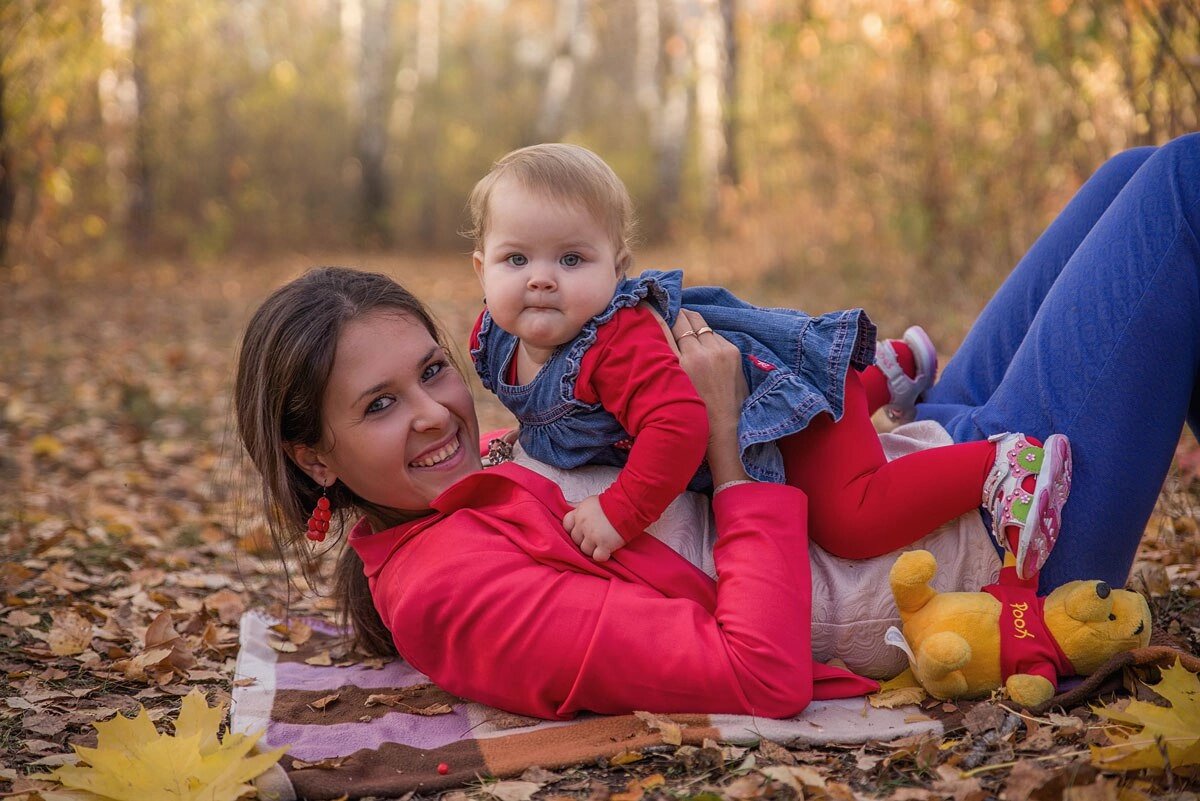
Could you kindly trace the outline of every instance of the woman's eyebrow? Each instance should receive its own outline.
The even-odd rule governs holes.
[[[386,380],[380,382],[365,390],[355,399],[353,405],[357,406],[362,400],[369,396],[379,392],[388,387],[390,382]],[[430,361],[441,350],[441,346],[434,344],[419,361],[417,365],[423,365]]]
[[[363,391],[355,400],[352,405],[356,406],[364,399],[369,396],[379,392],[387,387],[389,382],[383,381]]]

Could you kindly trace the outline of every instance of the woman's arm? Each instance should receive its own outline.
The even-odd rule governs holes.
[[[458,511],[397,554],[376,583],[386,588],[376,601],[404,657],[442,687],[455,694],[516,712],[548,718],[567,718],[582,710],[624,714],[635,710],[744,713],[780,718],[802,711],[813,695],[810,635],[810,586],[805,530],[806,499],[800,491],[778,484],[745,484],[722,492],[713,505],[719,535],[714,554],[720,579],[715,587],[680,560],[664,560],[658,551],[641,560],[644,576],[592,563],[568,542],[554,510],[515,490],[514,496],[531,499],[495,509]]]
[[[743,402],[749,393],[741,367],[742,355],[736,347],[718,334],[711,332],[700,335],[689,335],[688,331],[699,331],[706,327],[706,322],[699,313],[683,309],[671,331],[679,347],[679,361],[706,407],[709,433],[707,456],[715,487],[735,481],[750,480],[744,468],[737,439],[737,432]]]

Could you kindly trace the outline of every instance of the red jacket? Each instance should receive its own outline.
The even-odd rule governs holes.
[[[714,556],[720,578],[716,583],[654,537],[639,537],[601,564],[582,554],[560,524],[569,507],[555,483],[509,462],[463,479],[432,502],[432,516],[377,533],[361,520],[349,540],[363,560],[374,601],[402,656],[446,691],[507,710],[550,719],[566,719],[583,710],[614,714],[634,711],[736,713],[782,718],[802,711],[811,699],[846,697],[875,691],[877,683],[812,661],[810,638],[810,583],[806,529],[806,498],[801,491],[784,485],[748,484],[725,489],[713,502],[718,535]]]

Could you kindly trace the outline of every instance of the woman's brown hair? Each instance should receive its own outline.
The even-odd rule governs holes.
[[[315,446],[323,439],[321,403],[332,368],[339,334],[347,323],[375,310],[394,310],[422,323],[434,340],[445,347],[445,339],[422,302],[388,276],[340,267],[320,267],[277,289],[262,303],[247,325],[239,355],[235,385],[235,405],[238,434],[261,478],[265,516],[276,548],[286,564],[294,562],[313,586],[316,563],[304,534],[307,519],[323,489],[297,466],[284,450],[287,444]],[[352,626],[355,647],[374,656],[396,654],[392,638],[373,605],[362,561],[340,535],[340,552],[336,566],[334,591],[343,623]],[[365,503],[339,481],[327,488],[339,532],[344,535],[345,522],[361,514],[390,526],[400,522],[395,513]]]

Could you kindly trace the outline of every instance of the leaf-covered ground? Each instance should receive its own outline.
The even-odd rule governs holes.
[[[155,260],[132,267],[84,263],[43,270],[20,266],[5,278],[0,313],[0,676],[0,795],[38,797],[24,775],[65,763],[74,744],[95,744],[93,723],[144,704],[154,720],[173,718],[184,695],[199,686],[216,702],[230,696],[239,614],[248,607],[329,613],[330,599],[287,589],[260,522],[255,484],[231,432],[230,388],[236,342],[247,315],[271,288],[315,261],[297,258],[261,262],[246,257],[220,266]],[[471,787],[453,793],[504,799],[568,797],[593,801],[688,798],[1074,799],[1196,798],[1200,780],[1186,770],[1127,774],[1100,771],[1089,763],[1088,744],[1107,744],[1110,728],[1086,707],[1037,718],[1008,711],[999,701],[957,705],[926,702],[924,712],[946,719],[947,737],[848,748],[790,749],[768,741],[749,751],[718,744],[681,752],[670,746],[625,764],[587,765],[559,773],[531,772],[522,783]],[[1182,438],[1175,464],[1143,543],[1133,581],[1150,596],[1157,624],[1200,654],[1199,532],[1200,452],[1189,434]],[[478,292],[464,260],[403,258],[378,254],[328,260],[390,271],[428,302],[453,336],[462,338],[478,310]],[[961,337],[969,311],[911,304],[874,316],[896,327],[919,319],[951,346]],[[770,271],[732,277],[713,267],[698,279],[725,282],[763,303],[791,304],[797,287],[773,288]],[[484,428],[506,424],[506,413],[480,391],[480,416]],[[843,296],[804,292],[810,309],[850,303]],[[1125,683],[1143,697],[1149,692],[1130,675]],[[881,301],[865,290],[867,306]]]

